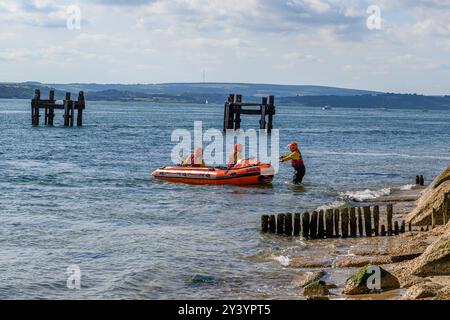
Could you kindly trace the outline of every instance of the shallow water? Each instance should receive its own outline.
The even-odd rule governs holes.
[[[304,189],[290,186],[292,170],[288,165],[282,167],[271,187],[260,188],[191,186],[154,181],[147,175],[153,168],[170,163],[170,153],[174,144],[169,139],[174,128],[192,129],[194,120],[202,120],[204,128],[221,128],[224,107],[211,105],[161,105],[142,103],[120,103],[90,102],[85,113],[85,126],[81,128],[62,128],[61,112],[56,115],[54,128],[31,127],[29,100],[0,100],[0,215],[0,298],[170,298],[299,298],[299,290],[293,286],[293,278],[304,271],[283,267],[279,257],[304,250],[306,256],[324,255],[330,245],[336,253],[335,244],[326,242],[322,245],[259,235],[259,214],[311,210],[323,205],[337,204],[355,195],[359,196],[409,184],[421,173],[429,180],[450,163],[450,110],[432,110],[425,114],[418,110],[371,110],[339,109],[328,111],[302,107],[278,107],[274,125],[281,129],[281,146],[285,146],[294,137],[299,139],[307,167]],[[69,290],[66,286],[66,267],[77,264],[82,270],[81,290]],[[245,118],[242,127],[257,127],[258,118]],[[205,281],[188,281],[194,275],[207,276]]]

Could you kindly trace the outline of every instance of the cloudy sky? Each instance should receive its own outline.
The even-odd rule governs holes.
[[[206,81],[326,85],[397,92],[413,92],[429,94],[450,94],[450,0],[214,0],[60,0],[0,0],[0,82],[32,81],[47,82],[153,83],[170,82],[201,82],[206,71]],[[377,23],[376,7],[380,8],[381,24]],[[81,13],[79,29],[77,23],[77,7]]]

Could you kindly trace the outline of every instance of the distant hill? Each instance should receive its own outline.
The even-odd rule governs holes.
[[[211,103],[224,103],[228,94],[233,93],[243,94],[245,101],[260,101],[262,96],[275,95],[277,99],[277,104],[287,104],[322,107],[328,105],[335,107],[344,107],[367,108],[371,107],[410,108],[450,108],[450,96],[427,96],[411,94],[400,94],[386,93],[364,90],[305,85],[284,85],[262,84],[228,83],[179,83],[157,84],[88,84],[84,83],[62,84],[45,84],[37,82],[26,82],[24,83],[0,83],[0,98],[9,98],[32,99],[35,89],[40,89],[43,97],[47,96],[49,90],[53,89],[57,99],[63,99],[65,92],[71,92],[75,97],[79,90],[85,91],[86,100],[95,101],[142,101],[164,103],[203,103],[207,100]]]

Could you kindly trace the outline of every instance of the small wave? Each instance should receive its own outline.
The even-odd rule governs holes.
[[[402,187],[401,185],[400,190],[405,191],[411,190],[416,186],[412,184],[408,184],[403,186]]]
[[[330,203],[326,204],[325,204],[317,208],[318,211],[323,210],[338,208],[339,208],[345,205],[346,203],[346,202],[341,200],[337,200]]]
[[[274,260],[278,262],[283,266],[289,266],[289,264],[291,260],[290,258],[286,256],[280,255],[281,256],[277,256],[273,257]]]
[[[413,155],[394,153],[385,153],[363,152],[344,152],[322,151],[309,151],[309,154],[314,155],[325,155],[346,156],[350,156],[373,157],[393,157],[402,158],[421,159],[446,160],[450,160],[450,157],[446,156],[437,156],[417,155]]]
[[[341,197],[354,201],[360,202],[372,199],[375,199],[382,196],[386,196],[390,194],[392,189],[388,188],[384,188],[376,191],[368,189],[360,191],[349,191],[340,194]]]

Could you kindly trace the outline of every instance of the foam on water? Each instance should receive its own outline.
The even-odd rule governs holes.
[[[408,185],[404,185],[400,187],[400,190],[405,191],[411,190],[415,187],[417,186],[414,184],[406,184]]]
[[[384,189],[376,190],[372,190],[368,189],[359,191],[348,191],[340,194],[340,196],[346,199],[348,199],[352,201],[361,202],[372,199],[374,199],[391,194],[391,189],[389,188],[382,188]]]

